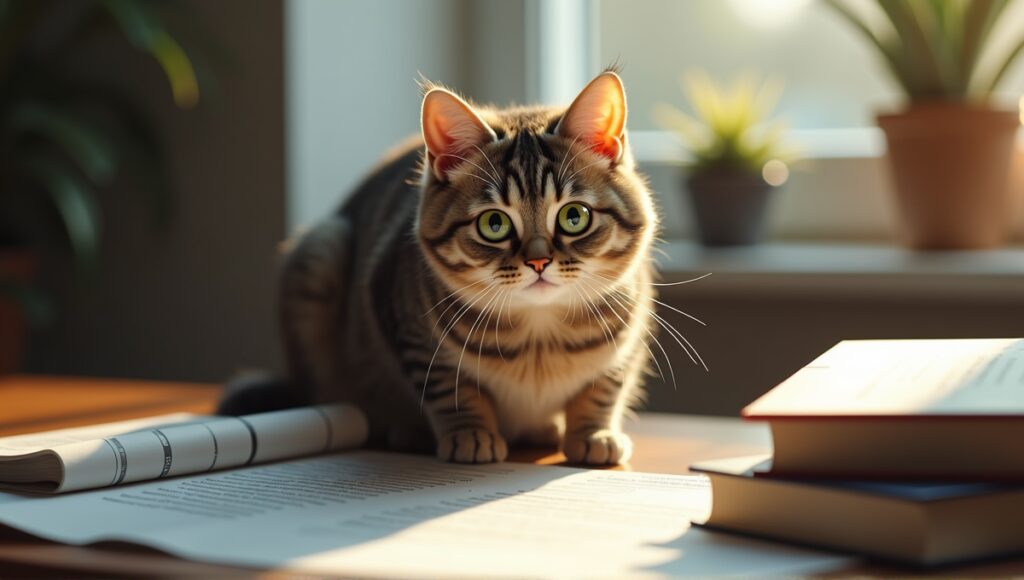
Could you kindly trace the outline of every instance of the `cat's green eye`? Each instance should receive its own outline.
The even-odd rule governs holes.
[[[508,238],[511,234],[513,229],[511,221],[506,213],[496,210],[489,210],[480,215],[477,222],[478,231],[485,240],[492,242],[500,242]]]
[[[559,211],[557,219],[559,228],[565,233],[569,235],[577,235],[581,234],[587,230],[591,221],[591,213],[589,208],[585,205],[578,203],[569,203],[562,207]]]

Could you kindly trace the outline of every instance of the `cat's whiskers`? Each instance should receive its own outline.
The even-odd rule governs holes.
[[[574,327],[577,315],[577,310],[580,308],[578,304],[578,293],[572,295],[571,307],[572,311],[572,317],[569,324]]]
[[[495,326],[495,342],[496,348],[503,362],[507,362],[504,356],[500,345],[499,334],[499,329],[501,322],[501,312],[503,307],[509,307],[513,288],[510,287],[506,292],[503,304],[499,306]],[[510,327],[511,329],[511,322]]]
[[[642,282],[642,283],[650,286],[665,287],[683,285],[700,281],[712,275],[712,271],[688,280],[666,283]],[[602,276],[606,279],[610,279],[606,277]],[[593,274],[600,275],[595,273]]]
[[[570,144],[569,148],[567,149],[565,154],[559,167],[558,176],[558,180],[560,181],[563,174],[564,169],[566,166],[566,160],[572,150],[573,146],[577,143],[579,139],[579,135],[577,135]],[[573,156],[572,160],[573,162],[580,152],[578,152]]]
[[[707,326],[706,323],[694,316],[679,309],[662,302],[652,297],[651,296],[651,300],[655,303],[667,308],[684,316],[703,326]],[[611,280],[599,274],[593,274],[607,280],[612,281]],[[707,274],[706,276],[711,274]]]
[[[569,177],[565,180],[571,182],[574,177],[583,171],[589,168],[607,161],[603,158],[596,161],[589,164],[579,169],[569,176]]]
[[[676,282],[666,283],[657,283],[649,282],[646,284],[653,286],[665,287],[683,285],[699,281],[705,279],[713,274],[709,272],[704,274],[697,277],[686,280]]]
[[[673,390],[677,390],[677,381],[671,359],[668,355],[666,350],[656,335],[652,331],[649,326],[644,324],[644,330],[659,349],[669,367],[673,385]],[[658,368],[659,374],[664,382],[665,378],[662,367],[647,343],[647,349],[652,359]],[[609,297],[624,308],[629,308],[619,298],[617,292],[609,293]]]
[[[671,258],[667,251],[663,247],[665,240],[655,236],[652,240],[651,251],[656,252],[660,254],[667,260]]]
[[[581,305],[580,309],[582,314],[585,314],[587,317],[586,321],[590,322],[592,319],[592,314],[583,307],[584,302],[585,300],[579,287],[575,285],[572,288],[575,293],[579,299]]]
[[[581,288],[586,299],[584,303],[601,326],[602,330],[606,334],[606,339],[610,339],[611,343],[617,353],[619,349],[613,333],[607,323],[601,315],[598,309],[591,303],[587,288],[581,286]]]
[[[706,323],[694,316],[679,309],[651,297],[650,298],[653,302],[684,316],[703,326],[707,326]],[[592,274],[608,281],[612,283],[611,279],[596,273]]]
[[[492,283],[488,288],[472,301],[466,304],[453,315],[453,320],[447,327],[438,342],[427,369],[423,385],[420,402],[421,409],[424,403],[427,385],[429,381],[430,374],[437,356],[447,337],[451,331],[459,321],[469,310],[474,305],[486,296],[497,286],[497,283]],[[458,401],[456,396],[456,410]]]
[[[708,367],[698,352],[684,335],[670,323],[650,308],[633,297],[625,293],[620,290],[616,290],[624,299],[646,310],[661,327],[664,328],[683,350],[694,364],[700,364],[708,372]]]
[[[454,385],[455,390],[456,411],[458,408],[458,392],[460,380],[461,367],[467,347],[475,330],[480,322],[483,316],[494,301],[500,295],[500,291],[494,294],[482,308],[477,318],[467,333],[460,355],[457,366]],[[492,292],[495,290],[492,287]],[[496,283],[495,288],[498,286]]]
[[[630,325],[619,313],[617,309],[611,305],[604,293],[590,285],[587,280],[580,278],[577,282],[592,289],[604,302],[616,317],[622,324],[624,329],[630,326]],[[645,345],[658,367],[662,377],[664,380],[664,376],[661,370],[660,363],[658,363],[654,354],[650,350],[649,346]],[[625,306],[620,302],[616,301],[624,311],[629,312],[629,308]]]
[[[438,156],[438,158],[447,156],[456,158],[475,167],[490,179],[485,179],[473,173],[466,172],[465,174],[473,176],[490,185],[496,189],[501,189],[497,182],[496,178],[491,176],[487,171],[477,164],[464,157],[450,153],[445,153]]]
[[[570,302],[569,306],[565,311],[562,318],[561,317],[561,322],[566,322],[570,312],[575,303],[575,296],[570,294]]]
[[[510,330],[514,330],[515,326],[513,322],[512,313],[512,301],[510,297],[508,307],[506,310],[506,314],[509,324]]]
[[[676,378],[671,360],[668,356],[666,351],[658,339],[646,324],[642,326],[658,347],[662,353],[669,367],[673,385],[673,389],[677,391],[677,383]],[[662,366],[646,341],[644,341],[646,347],[654,362],[663,381],[665,377]],[[620,300],[618,296],[618,291],[612,291],[606,295],[617,303],[624,311],[629,311],[629,307]],[[626,324],[620,316],[619,320]],[[605,296],[601,296],[607,302]]]
[[[709,370],[706,364],[696,349],[684,335],[670,323],[654,311],[648,308],[648,310],[654,319],[665,328],[687,354],[694,364],[700,364],[706,372]]]
[[[427,315],[449,299],[457,295],[458,293],[477,285],[489,281],[485,278],[462,287],[454,291],[443,298],[425,312],[422,316],[426,316]],[[443,316],[443,312],[441,316]]]
[[[474,147],[478,150],[481,155],[491,168],[493,172],[491,175],[496,183],[502,180],[499,179],[500,174],[489,158],[482,149],[479,145],[474,144]]]
[[[437,329],[437,328],[444,316],[449,310],[457,304],[460,304],[459,300],[454,300],[449,306],[445,308],[435,321],[435,322],[431,330],[432,332]],[[466,303],[461,303],[461,308],[466,306]],[[490,282],[492,281],[484,279],[483,282]],[[456,314],[460,311],[457,309]],[[486,291],[487,287],[483,290]]]
[[[482,352],[488,329],[492,316],[494,313],[494,308],[492,307],[489,312],[485,321],[483,329],[481,332],[480,342],[478,352],[477,377],[477,391],[480,395],[481,388],[480,384]],[[498,296],[503,298],[504,294],[499,292]],[[504,293],[508,293],[507,288]],[[497,305],[500,305],[500,299]]]

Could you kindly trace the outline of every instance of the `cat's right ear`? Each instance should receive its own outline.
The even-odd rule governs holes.
[[[497,140],[496,134],[465,101],[445,89],[433,88],[424,95],[421,114],[422,133],[428,152],[428,161],[435,176],[441,180],[446,180],[449,171],[463,162],[475,148]]]

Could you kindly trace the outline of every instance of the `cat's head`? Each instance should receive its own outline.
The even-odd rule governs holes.
[[[492,109],[472,106],[449,91],[434,87],[425,92],[422,109],[422,132],[426,146],[417,235],[433,270],[451,291],[486,300],[499,299],[516,304],[567,304],[581,297],[590,300],[630,275],[647,260],[657,223],[652,201],[643,179],[637,173],[625,139],[626,101],[621,78],[613,72],[605,72],[589,83],[567,109],[547,108]]]

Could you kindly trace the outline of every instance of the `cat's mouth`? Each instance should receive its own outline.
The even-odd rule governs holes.
[[[548,281],[542,277],[538,277],[538,279],[525,288],[538,291],[542,291],[547,289],[556,287],[558,285]]]

